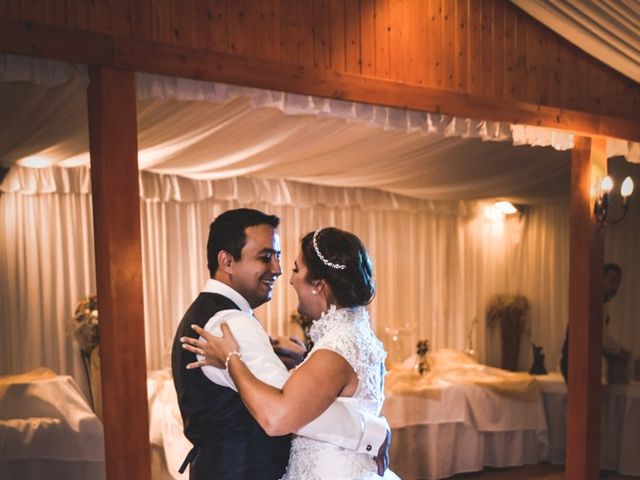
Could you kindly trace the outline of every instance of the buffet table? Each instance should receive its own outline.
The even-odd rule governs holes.
[[[527,374],[513,373],[480,365],[454,351],[441,351],[430,357],[432,371],[420,377],[408,368],[413,360],[409,360],[406,365],[392,368],[387,378],[386,400],[383,412],[392,428],[391,466],[401,478],[422,479],[446,478],[454,474],[481,470],[484,466],[503,467],[537,463],[547,458],[549,451],[549,437],[542,393],[535,379]]]
[[[48,369],[40,369],[21,375],[0,377],[0,478],[33,479],[106,479],[105,470],[103,425],[86,402],[73,378],[69,376],[58,376]]]

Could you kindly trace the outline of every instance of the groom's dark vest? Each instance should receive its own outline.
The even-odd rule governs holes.
[[[185,314],[177,330],[172,349],[172,363],[173,377],[184,426],[185,435],[194,446],[187,459],[190,463],[190,480],[230,479],[262,480],[277,479],[284,474],[289,455],[290,436],[278,437],[269,437],[246,409],[237,393],[231,389],[213,383],[198,369],[187,370],[185,365],[196,360],[195,355],[183,349],[179,340],[181,336],[199,337],[189,325],[196,324],[203,327],[214,314],[222,310],[239,308],[229,299],[221,295],[206,292],[200,294]]]

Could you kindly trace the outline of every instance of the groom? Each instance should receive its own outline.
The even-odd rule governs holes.
[[[210,227],[207,251],[210,277],[202,291],[186,312],[176,332],[172,352],[172,370],[186,437],[194,446],[185,460],[181,472],[190,464],[190,480],[233,479],[261,480],[278,479],[284,474],[289,456],[290,436],[269,437],[245,408],[227,372],[209,367],[187,370],[186,365],[197,360],[195,355],[181,348],[180,336],[198,337],[190,325],[195,324],[214,332],[222,322],[226,322],[239,343],[244,361],[257,378],[279,388],[286,382],[288,375],[286,368],[273,351],[268,335],[252,314],[252,309],[270,300],[275,280],[281,275],[278,217],[249,209],[237,209],[225,212],[216,218]],[[388,426],[385,420],[360,413],[338,399],[323,414],[296,433],[304,436],[375,456],[381,472],[386,466],[388,443]]]

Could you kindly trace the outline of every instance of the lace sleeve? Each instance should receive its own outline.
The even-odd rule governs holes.
[[[357,337],[354,332],[346,332],[340,329],[333,329],[321,338],[314,346],[311,352],[311,354],[318,350],[323,349],[330,350],[342,356],[350,365],[356,373],[360,373],[358,367],[359,348],[357,342]]]

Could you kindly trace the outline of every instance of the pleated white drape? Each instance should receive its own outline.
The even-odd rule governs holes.
[[[21,373],[44,365],[61,374],[72,374],[88,395],[88,390],[79,350],[73,345],[69,336],[70,320],[77,302],[91,292],[95,292],[95,268],[93,242],[93,230],[90,195],[79,193],[47,193],[31,195],[16,193],[2,193],[0,199],[0,299],[0,374]]]
[[[352,231],[363,238],[374,260],[379,294],[370,309],[381,335],[385,335],[385,327],[393,328],[411,324],[413,336],[406,338],[407,345],[423,333],[428,334],[430,329],[418,330],[420,319],[429,317],[429,294],[422,293],[432,281],[430,275],[425,275],[423,265],[436,256],[434,252],[448,244],[447,232],[456,232],[461,218],[466,218],[466,204],[426,202],[367,189],[348,189],[314,186],[292,182],[245,179],[198,182],[144,173],[142,177],[143,193],[142,209],[143,249],[145,253],[145,278],[147,330],[160,329],[159,335],[148,336],[147,341],[150,362],[155,365],[166,363],[169,341],[178,320],[207,277],[205,248],[209,222],[225,209],[245,206],[280,215],[283,275],[276,287],[273,300],[256,311],[267,329],[272,334],[287,334],[291,332],[290,314],[296,310],[297,301],[294,292],[287,284],[301,235],[319,227],[332,225]],[[456,340],[458,330],[464,332],[464,322],[451,322],[440,335],[442,345]],[[154,291],[172,292],[171,298],[150,294]],[[423,245],[438,231],[432,247]],[[393,292],[406,292],[401,302]],[[159,324],[149,322],[150,318],[161,319]]]
[[[180,317],[207,278],[205,248],[210,220],[226,209],[244,205],[280,215],[284,273],[275,290],[273,301],[256,311],[271,334],[286,334],[294,331],[289,317],[296,307],[295,292],[286,284],[301,235],[318,227],[332,225],[353,231],[365,241],[373,257],[379,292],[371,307],[373,320],[394,361],[411,354],[417,339],[429,339],[433,348],[465,349],[468,331],[474,318],[479,320],[473,338],[481,359],[495,365],[500,362],[496,333],[485,328],[484,313],[488,297],[496,293],[523,293],[532,303],[531,321],[523,341],[520,368],[527,369],[530,363],[530,340],[545,347],[548,369],[556,368],[567,318],[568,278],[568,204],[554,204],[528,207],[521,216],[501,222],[485,220],[480,202],[428,202],[365,189],[347,189],[243,178],[202,182],[146,173],[141,174],[141,201],[147,368],[153,369],[168,365],[168,348]],[[95,291],[92,220],[87,168],[34,170],[17,167],[6,177],[0,199],[0,281],[5,287],[0,290],[1,325],[0,354],[1,373],[15,373],[43,365],[84,380],[77,348],[67,334],[67,326],[77,300]],[[640,274],[636,261],[632,269],[626,269],[620,300],[633,296],[630,289]],[[629,265],[629,246],[622,240],[607,247],[613,259]],[[638,327],[621,322],[617,325],[630,347],[638,343]],[[619,302],[620,314],[638,312],[631,302]],[[22,192],[9,188],[22,182]],[[132,348],[139,346],[132,338]]]
[[[515,161],[497,142],[480,142],[510,138],[515,144],[548,145],[569,149],[573,137],[536,129],[478,121],[190,80],[138,75],[140,166],[155,170],[140,173],[147,367],[151,369],[167,365],[168,346],[179,318],[207,278],[205,248],[209,222],[225,209],[246,205],[281,216],[284,276],[278,283],[273,301],[257,312],[268,330],[276,335],[291,332],[289,316],[296,306],[295,294],[286,284],[301,234],[330,224],[353,231],[367,243],[376,267],[379,293],[371,306],[372,318],[395,361],[412,352],[417,339],[429,338],[433,348],[465,349],[470,325],[478,319],[473,338],[481,360],[498,364],[497,333],[485,327],[484,312],[488,298],[495,293],[522,293],[532,301],[531,320],[523,342],[520,368],[529,367],[529,340],[545,347],[548,368],[555,369],[567,319],[569,242],[568,205],[564,202],[529,206],[520,217],[494,223],[483,218],[481,201],[432,201],[406,197],[457,199],[509,193],[517,184],[517,192],[531,198],[566,198],[566,182],[559,181],[555,192],[551,180],[565,179],[568,165],[538,149],[526,148]],[[84,68],[5,55],[0,57],[7,122],[0,122],[0,145],[9,162],[37,154],[69,168],[52,167],[36,169],[13,166],[0,189],[0,374],[18,372],[42,365],[84,381],[79,355],[67,334],[67,325],[77,301],[95,290],[94,257],[87,146]],[[640,351],[637,293],[640,289],[640,214],[636,194],[626,221],[608,228],[606,259],[620,263],[625,271],[619,295],[611,304],[612,332],[631,350]],[[609,150],[638,162],[639,145],[609,141]],[[220,137],[205,143],[205,130]],[[625,164],[632,174],[638,179],[637,165]],[[293,135],[314,132],[316,139]],[[372,185],[386,188],[387,192],[365,188]],[[301,181],[346,187],[315,186]],[[341,157],[332,150],[341,145]],[[251,124],[243,120],[251,113]]]
[[[596,58],[635,81],[640,81],[640,3],[636,0],[618,0],[590,1],[568,0],[510,0],[537,20],[561,36]]]

